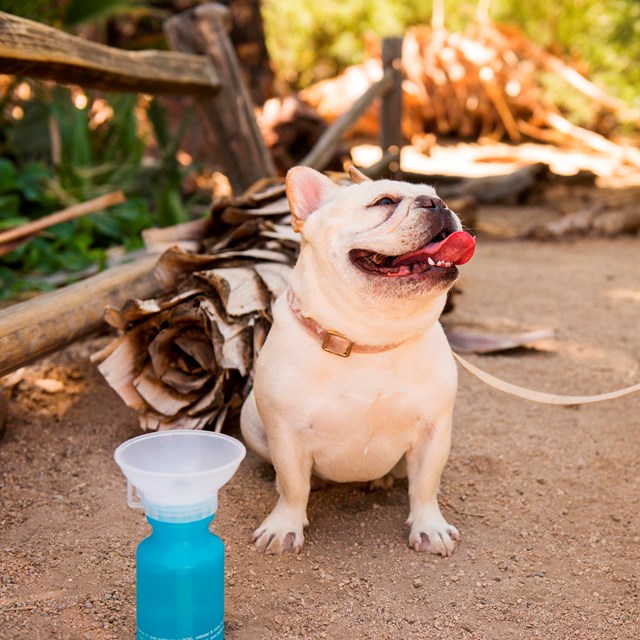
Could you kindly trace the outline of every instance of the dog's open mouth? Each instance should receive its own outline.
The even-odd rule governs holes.
[[[448,235],[443,231],[429,241],[426,245],[419,249],[399,256],[390,256],[366,250],[356,249],[350,252],[351,260],[360,268],[373,274],[395,277],[400,277],[420,274],[432,269],[452,269],[469,261],[472,257],[475,250],[475,238],[465,231],[457,231]]]

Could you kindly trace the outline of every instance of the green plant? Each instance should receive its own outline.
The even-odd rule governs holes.
[[[2,10],[15,15],[61,27],[67,27],[107,17],[128,9],[146,3],[135,0],[94,0],[90,2],[83,0],[3,0]]]
[[[37,288],[48,288],[47,275],[57,271],[72,272],[94,265],[104,266],[107,248],[117,244],[131,250],[141,246],[141,230],[152,225],[165,226],[188,220],[191,204],[203,196],[197,193],[185,203],[182,188],[186,170],[177,160],[179,145],[190,116],[183,120],[177,133],[170,133],[165,114],[158,101],[131,94],[84,94],[78,91],[17,79],[8,81],[0,79],[0,229],[9,228],[77,203],[117,190],[124,190],[128,199],[124,204],[52,227],[6,255],[0,257],[0,300]],[[89,23],[106,37],[106,26],[116,19],[134,28],[141,16],[164,16],[171,7],[161,0],[6,0],[1,10],[66,29]],[[15,98],[18,85],[28,86],[31,98]]]
[[[577,2],[566,0],[543,0],[533,3],[522,3],[517,0],[501,0],[495,3],[494,18],[499,21],[517,24],[535,41],[575,60],[595,81],[623,99],[631,106],[640,107],[640,68],[637,63],[640,58],[640,4],[635,0],[613,0],[609,2],[598,0],[581,0]]]
[[[268,0],[262,5],[268,47],[278,73],[286,82],[299,88],[321,79],[335,75],[339,70],[362,59],[366,32],[372,31],[382,35],[395,35],[402,32],[403,26],[396,6],[388,0],[364,0],[357,2],[346,0],[330,0],[320,3],[309,0]]]
[[[130,250],[141,246],[141,231],[152,225],[164,226],[188,220],[188,205],[183,204],[181,189],[185,171],[175,158],[185,123],[176,136],[170,135],[163,110],[154,99],[148,106],[148,121],[138,95],[116,94],[92,99],[59,86],[51,90],[37,89],[36,98],[21,104],[24,115],[20,120],[0,119],[0,190],[0,228],[8,228],[68,206],[120,189],[125,190],[127,201],[104,212],[99,212],[52,227],[0,259],[0,300],[31,289],[47,287],[46,275],[59,271],[72,272],[105,262],[107,248],[118,244]],[[96,111],[106,109],[110,116],[97,125]],[[149,145],[156,140],[160,151],[157,158],[148,153]],[[141,132],[146,122],[146,134]]]

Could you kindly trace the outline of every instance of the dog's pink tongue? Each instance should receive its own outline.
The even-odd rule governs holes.
[[[415,257],[430,257],[434,262],[443,261],[449,262],[459,265],[466,263],[472,258],[475,250],[475,237],[464,231],[456,231],[441,241],[429,243],[424,247],[416,251],[400,256],[394,260],[393,266],[397,266],[411,262],[415,262]]]

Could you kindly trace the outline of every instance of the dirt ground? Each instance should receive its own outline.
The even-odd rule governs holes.
[[[524,639],[636,640],[640,635],[640,397],[577,408],[539,406],[495,392],[461,371],[452,450],[440,493],[445,516],[461,530],[462,541],[451,559],[418,554],[408,548],[406,485],[372,493],[351,485],[334,485],[312,493],[306,544],[300,556],[262,557],[248,543],[252,531],[276,501],[272,470],[250,454],[222,493],[214,530],[226,543],[226,636],[227,640],[334,639]],[[103,337],[79,344],[29,368],[11,397],[6,432],[0,444],[0,639],[120,640],[135,637],[134,547],[150,531],[142,514],[126,506],[125,483],[111,456],[117,444],[139,433],[136,419],[98,375],[86,357],[107,339]],[[545,243],[480,239],[476,258],[465,268],[456,313],[483,318],[507,317],[516,322],[557,329],[557,351],[528,352],[469,358],[500,377],[537,389],[578,395],[602,392],[640,381],[640,238]]]

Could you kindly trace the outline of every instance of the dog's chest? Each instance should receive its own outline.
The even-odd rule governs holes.
[[[444,399],[451,396],[436,379],[414,380],[389,374],[361,371],[353,375],[334,377],[324,385],[323,393],[315,396],[308,418],[308,424],[301,434],[312,454],[315,474],[335,481],[368,481],[381,477],[390,471],[425,430],[430,428],[441,411]]]

